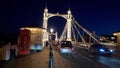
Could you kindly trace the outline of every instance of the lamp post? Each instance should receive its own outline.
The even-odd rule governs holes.
[[[54,29],[51,28],[50,31],[50,48],[52,48],[52,36]]]
[[[52,35],[54,30],[52,29],[50,29],[50,47],[49,60],[50,68],[53,68],[54,67],[53,62],[53,58],[52,45]]]

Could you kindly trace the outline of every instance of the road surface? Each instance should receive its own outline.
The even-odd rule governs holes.
[[[88,49],[83,48],[76,46],[75,47],[75,51],[74,52],[78,54],[83,56],[85,58],[89,60],[93,61],[97,63],[99,63],[103,65],[105,65],[111,68],[120,68],[120,57],[117,57],[113,55],[111,56],[107,55],[109,56],[105,56],[97,55],[89,53]]]
[[[117,68],[119,66],[119,63],[116,63],[114,64],[114,62],[117,62],[116,60],[112,58],[112,59],[109,60],[109,57],[106,58],[106,57],[103,56],[96,57],[94,55],[92,55],[87,52],[87,50],[81,48],[75,47],[73,53],[70,56],[69,54],[60,54],[60,52],[58,50],[56,50],[53,48],[53,61],[54,61],[54,68],[110,68],[111,67],[112,68],[112,66],[110,66],[109,64],[106,64],[106,62],[108,63],[110,63],[109,61],[111,61],[111,65],[112,63],[114,64],[114,67],[113,68]],[[26,56],[19,56],[16,58],[15,59],[12,59],[8,61],[0,61],[0,68],[49,68],[49,47],[45,47],[42,51],[39,52],[32,53],[30,55],[26,55]],[[109,61],[105,61],[105,63],[104,63],[104,60],[109,60]],[[118,59],[117,57],[116,59]],[[118,61],[119,62],[119,61]],[[115,65],[116,64],[116,65]],[[116,67],[115,67],[116,66]]]

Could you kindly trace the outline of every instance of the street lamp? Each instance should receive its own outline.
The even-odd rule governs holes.
[[[50,47],[49,60],[50,68],[53,68],[54,64],[53,66],[53,57],[52,44],[52,34],[54,30],[52,29],[50,29]]]
[[[50,42],[52,42],[52,36],[54,29],[52,27],[50,30],[50,35],[49,33],[50,38]]]
[[[51,28],[50,31],[50,33],[53,33],[54,29]]]

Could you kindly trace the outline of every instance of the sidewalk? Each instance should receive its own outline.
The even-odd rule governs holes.
[[[40,52],[33,53],[29,55],[23,56],[18,56],[17,58],[6,61],[0,61],[0,68],[49,68],[49,49],[47,48],[43,48],[45,49]]]

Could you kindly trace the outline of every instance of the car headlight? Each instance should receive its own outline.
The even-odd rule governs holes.
[[[110,52],[113,52],[112,48],[111,50],[110,48]]]
[[[103,49],[98,50],[101,52],[102,52],[106,51]]]

